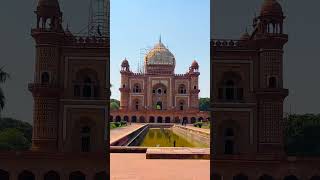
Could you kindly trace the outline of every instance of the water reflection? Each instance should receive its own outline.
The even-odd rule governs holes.
[[[160,128],[150,128],[145,137],[142,141],[140,145],[140,146],[149,147],[198,147],[207,148],[208,146],[198,141],[190,139],[187,139],[187,137],[182,137],[174,133],[171,129],[164,128],[158,129]]]

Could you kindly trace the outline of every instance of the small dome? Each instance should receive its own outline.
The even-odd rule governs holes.
[[[283,16],[283,11],[281,5],[276,1],[278,0],[265,0],[262,6],[260,14],[262,16]]]
[[[246,33],[243,33],[240,39],[241,40],[246,40],[250,39],[250,36],[248,32],[244,32]]]
[[[174,55],[170,52],[160,40],[154,47],[154,48],[149,51],[145,58],[145,64],[148,65],[171,65],[175,66],[175,59]]]
[[[62,16],[62,14],[60,10],[60,6],[58,0],[39,0],[38,3],[37,9],[36,13],[40,16],[45,17],[54,17],[52,16],[58,17]]]
[[[72,37],[73,35],[71,31],[69,30],[68,25],[65,31],[64,31],[66,36]]]
[[[197,61],[195,59],[192,63],[191,68],[196,69],[200,68],[199,67],[199,65]]]
[[[58,0],[39,0],[38,3],[38,7],[44,7],[55,8],[60,9],[59,3]]]
[[[127,59],[124,59],[121,65],[123,67],[129,67],[129,63]]]

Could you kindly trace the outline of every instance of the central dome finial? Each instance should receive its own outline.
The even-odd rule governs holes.
[[[167,48],[162,42],[161,38],[161,34],[159,37],[159,41],[158,43],[154,45],[153,49],[150,50],[147,54],[145,58],[145,64],[148,65],[171,65],[175,66],[175,60],[174,56]]]

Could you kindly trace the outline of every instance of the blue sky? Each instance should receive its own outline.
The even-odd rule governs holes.
[[[151,47],[158,42],[160,34],[162,38],[162,41],[176,57],[176,73],[180,74],[186,72],[194,59],[197,60],[200,66],[200,97],[209,97],[210,93],[210,42],[210,0],[204,0],[198,1],[190,0],[111,0],[111,18],[110,23],[111,27],[111,72],[112,98],[119,99],[120,95],[119,89],[120,85],[120,66],[123,59],[127,58],[133,71],[137,70],[138,63],[144,57],[140,55],[141,49]]]

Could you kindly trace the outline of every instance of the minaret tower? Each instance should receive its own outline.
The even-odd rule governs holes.
[[[119,90],[120,90],[121,94],[120,105],[120,109],[124,110],[128,110],[129,106],[129,94],[130,90],[129,83],[129,76],[131,73],[129,63],[127,59],[124,59],[121,66],[121,86]]]
[[[283,117],[283,103],[285,98],[288,94],[288,90],[283,88],[283,48],[288,40],[288,35],[284,34],[283,27],[284,16],[281,5],[275,0],[265,0],[260,13],[260,16],[255,19],[255,29],[254,40],[256,40],[260,52],[259,55],[259,83],[256,91],[258,107],[258,150],[259,153],[275,153],[273,152],[283,153],[283,125],[282,121]]]
[[[189,74],[191,79],[190,92],[191,96],[191,100],[190,107],[188,108],[194,109],[198,109],[199,107],[199,93],[200,93],[198,81],[200,73],[199,70],[199,66],[196,60],[194,60],[189,70]]]
[[[58,108],[59,92],[60,94],[58,82],[60,77],[58,76],[59,66],[59,43],[63,40],[64,34],[61,23],[62,23],[62,15],[58,1],[59,0],[39,0],[36,12],[37,18],[37,25],[32,31],[32,36],[36,43],[36,58],[35,67],[34,82],[29,85],[29,90],[32,92],[34,99],[33,128],[32,149],[36,151],[56,151],[57,149]]]

